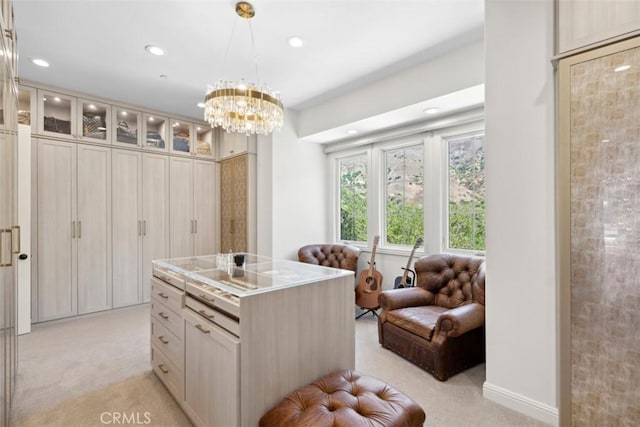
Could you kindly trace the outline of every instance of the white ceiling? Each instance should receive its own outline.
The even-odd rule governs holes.
[[[114,100],[200,119],[203,111],[195,105],[203,99],[207,84],[220,79],[256,81],[255,70],[247,23],[234,14],[234,0],[14,0],[19,52],[19,74],[22,79],[74,90]],[[261,81],[280,91],[286,107],[301,110],[338,94],[424,61],[445,51],[482,38],[483,24],[483,0],[381,0],[373,1],[351,0],[253,0],[257,16],[251,20]],[[168,52],[164,57],[154,57],[143,49],[148,44],[159,45]],[[295,34],[305,40],[304,46],[296,49],[289,46],[286,40]],[[52,65],[41,69],[30,62],[30,58],[44,58]],[[227,46],[232,47],[225,62],[224,58]]]

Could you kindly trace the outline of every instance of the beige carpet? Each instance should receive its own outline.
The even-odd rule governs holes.
[[[32,333],[19,337],[19,356],[18,383],[12,411],[12,426],[48,426],[81,427],[115,425],[190,426],[189,421],[149,368],[149,305],[143,305],[79,318],[34,325]],[[426,426],[492,426],[543,426],[543,424],[483,399],[481,390],[484,379],[484,366],[479,366],[453,377],[445,383],[438,382],[425,372],[392,353],[381,348],[377,342],[377,325],[373,318],[368,315],[356,322],[356,370],[385,380],[417,401],[427,412]]]

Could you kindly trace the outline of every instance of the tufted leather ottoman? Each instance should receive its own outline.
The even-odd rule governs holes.
[[[261,417],[259,427],[356,427],[360,426],[401,427],[422,427],[425,420],[425,413],[421,407],[411,399],[380,380],[347,370],[340,370],[325,376],[285,397],[281,402]]]

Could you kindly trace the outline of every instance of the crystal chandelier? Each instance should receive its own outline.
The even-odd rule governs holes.
[[[284,109],[279,93],[264,85],[234,81],[219,81],[209,86],[205,98],[205,106],[204,119],[213,127],[222,127],[225,131],[249,134],[262,134],[266,135],[282,128],[284,117]],[[236,13],[242,18],[246,19],[249,24],[255,59],[255,46],[253,42],[253,34],[249,20],[256,14],[252,4],[245,2],[238,2],[236,6]],[[256,61],[256,74],[259,82],[258,70]]]

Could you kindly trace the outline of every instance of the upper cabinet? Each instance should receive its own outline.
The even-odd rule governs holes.
[[[141,135],[140,128],[142,124],[142,113],[125,107],[114,106],[113,122],[114,135],[112,143],[115,145],[128,146],[141,146]]]
[[[107,143],[111,140],[111,127],[108,125],[111,120],[111,106],[106,104],[99,103],[82,99],[78,99],[79,112],[78,123],[80,123],[81,128],[79,133],[80,139],[87,141]]]
[[[129,107],[103,102],[39,88],[19,86],[19,119],[21,124],[32,124],[32,133],[37,135],[92,143],[105,144],[157,152],[168,152],[178,155],[193,156],[205,159],[214,159],[216,152],[216,131],[204,122],[182,120],[153,112],[137,110]],[[0,114],[0,128],[2,118]]]
[[[221,159],[227,158],[246,153],[255,153],[256,137],[255,135],[248,136],[242,133],[228,133],[220,130],[219,143],[219,151],[218,158]]]
[[[143,148],[161,151],[168,151],[168,135],[169,119],[165,117],[145,113],[143,116]]]
[[[78,139],[76,109],[77,98],[43,90],[38,90],[38,109],[41,113],[39,115],[38,130],[40,134],[45,135],[70,138],[74,139]]]
[[[610,39],[640,31],[640,1],[613,1],[591,0],[574,1],[566,0],[557,0],[558,8],[558,53],[560,54],[606,41]]]

